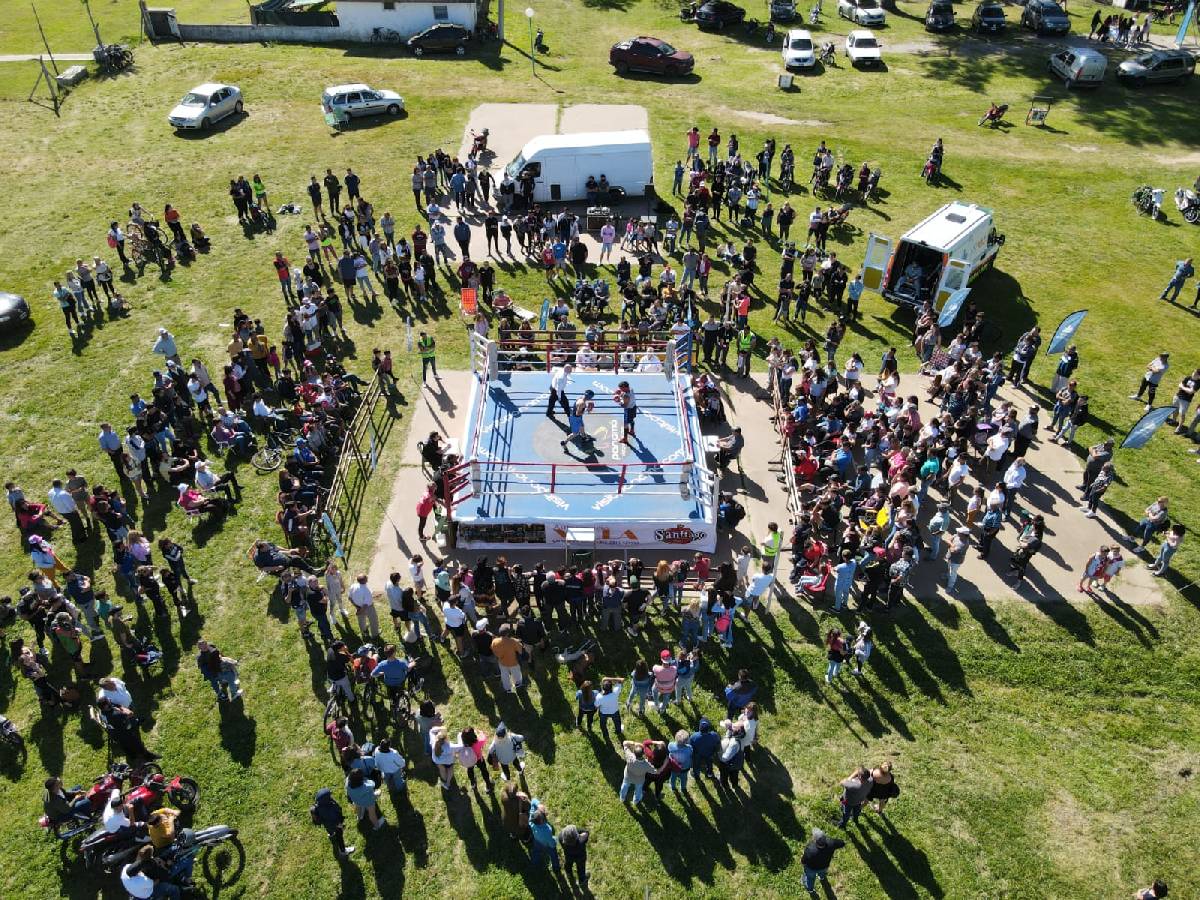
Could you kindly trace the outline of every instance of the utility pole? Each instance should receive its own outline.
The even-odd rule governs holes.
[[[88,0],[81,0],[84,6],[93,29],[96,41],[96,44],[99,48],[104,46],[99,30],[98,26],[90,10],[90,5]]]
[[[31,7],[33,11],[38,29],[52,67],[54,68],[55,75],[60,74],[57,68],[56,62],[47,40],[35,6],[31,2]],[[45,67],[43,62],[42,68],[44,72]]]

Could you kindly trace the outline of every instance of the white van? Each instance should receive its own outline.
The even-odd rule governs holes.
[[[889,300],[918,310],[928,300],[939,310],[955,295],[961,293],[956,302],[960,303],[970,289],[969,284],[984,270],[991,267],[1005,238],[996,233],[991,210],[974,204],[955,202],[944,206],[902,236],[894,248],[891,239],[874,233],[869,234],[861,273],[864,286],[881,294]]]
[[[648,133],[643,130],[547,135],[533,138],[506,168],[507,174],[520,184],[521,175],[528,171],[534,178],[534,202],[579,201],[587,196],[586,184],[590,175],[599,182],[602,176],[608,181],[610,195],[642,196],[653,183],[653,167],[651,143]],[[602,205],[606,198],[599,198]]]
[[[1050,56],[1048,64],[1051,73],[1063,79],[1065,86],[1069,88],[1076,86],[1087,86],[1098,87],[1102,84],[1107,65],[1107,57],[1095,50],[1079,48],[1071,48]]]

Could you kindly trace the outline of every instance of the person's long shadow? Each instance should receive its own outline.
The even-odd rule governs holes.
[[[257,738],[256,720],[245,713],[244,700],[240,698],[220,705],[220,725],[221,743],[232,759],[244,768],[249,768],[253,762],[256,750]]]
[[[930,673],[953,690],[970,695],[964,672],[958,658],[940,629],[931,626],[918,607],[906,603],[904,609],[897,614],[896,620],[898,625],[910,638],[912,644],[921,656]]]
[[[868,826],[878,834],[882,844],[887,846],[900,865],[903,877],[921,886],[930,897],[941,899],[945,894],[932,870],[927,854],[911,842],[906,835],[897,830],[887,815],[883,814],[866,820]],[[866,829],[860,829],[860,833],[869,838],[865,833]]]
[[[442,798],[446,809],[447,819],[464,846],[468,860],[476,871],[484,871],[491,861],[486,838],[478,823],[472,802],[460,783],[456,782],[455,788],[451,791],[442,791]]]
[[[1159,638],[1159,632],[1152,623],[1132,606],[1110,591],[1102,588],[1090,594],[1097,607],[1119,625],[1135,636],[1143,646],[1150,648]]]

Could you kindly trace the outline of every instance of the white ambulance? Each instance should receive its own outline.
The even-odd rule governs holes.
[[[944,206],[902,236],[894,246],[891,239],[874,233],[869,234],[861,272],[864,286],[883,295],[888,300],[917,309],[930,300],[938,311],[954,297],[955,305],[961,305],[972,281],[983,271],[992,266],[1005,237],[996,231],[991,210],[974,204],[954,202]]]

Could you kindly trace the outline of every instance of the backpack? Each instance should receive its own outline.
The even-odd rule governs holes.
[[[730,627],[732,620],[730,614],[727,612],[719,616],[715,621],[715,627],[717,632],[723,634],[727,632]]]

